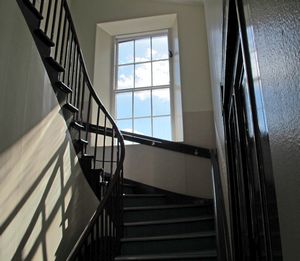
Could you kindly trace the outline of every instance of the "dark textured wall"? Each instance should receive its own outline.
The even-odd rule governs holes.
[[[249,30],[253,24],[254,37],[257,53],[257,59],[260,71],[259,78],[261,82],[265,106],[267,125],[269,130],[269,134],[278,206],[284,261],[291,261],[300,260],[300,252],[299,248],[300,244],[300,187],[300,78],[299,74],[300,64],[300,0],[247,0],[245,7],[249,12],[251,17],[248,21]]]

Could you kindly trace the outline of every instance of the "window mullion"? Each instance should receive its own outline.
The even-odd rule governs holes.
[[[150,93],[151,97],[150,95],[151,109],[151,136],[153,136],[153,101],[152,97],[153,81],[153,63],[152,58],[153,60],[152,51],[152,38],[153,38],[151,35],[150,40],[150,54],[151,70],[151,88]]]
[[[134,65],[133,72],[133,82],[132,99],[132,131],[133,133],[135,129],[133,128],[135,127],[134,124],[134,106],[135,90],[135,86],[136,78],[135,71],[136,67],[135,60],[135,48],[136,42],[137,41],[133,40],[133,67]]]

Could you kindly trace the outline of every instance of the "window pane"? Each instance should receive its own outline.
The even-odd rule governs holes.
[[[151,136],[151,118],[144,118],[142,119],[135,119],[134,122],[134,132],[140,134]]]
[[[151,63],[144,63],[142,64],[137,64],[135,67],[135,87],[144,87],[151,86]]]
[[[169,61],[161,61],[159,62],[153,62],[153,84],[154,86],[165,85],[169,85],[170,81],[169,74]]]
[[[129,120],[118,120],[117,123],[119,129],[124,131],[131,132],[132,132],[132,121],[131,119]]]
[[[118,46],[118,62],[119,66],[121,64],[133,63],[133,41],[129,41],[127,42],[119,43]]]
[[[127,93],[122,93],[116,94],[116,118],[118,119],[131,118],[132,116],[132,93],[130,92],[125,92]]]
[[[169,54],[168,45],[168,40],[167,36],[161,36],[157,37],[153,37],[152,40],[152,60],[167,59],[168,59]]]
[[[164,89],[162,89],[154,90],[152,92],[153,110],[153,114],[154,116],[165,115],[169,115],[170,113],[170,89],[168,88]]]
[[[130,65],[126,66],[119,66],[118,69],[118,84],[117,89],[120,89],[133,88],[133,73],[134,67],[133,65]]]
[[[140,39],[135,41],[135,62],[139,62],[150,61],[151,57],[151,53],[150,38],[143,38],[145,39]]]
[[[159,117],[153,118],[153,137],[169,140],[173,139],[172,138],[171,131],[171,120],[170,116],[166,117]]]
[[[140,117],[151,116],[151,102],[150,91],[138,91],[134,93],[134,117]]]

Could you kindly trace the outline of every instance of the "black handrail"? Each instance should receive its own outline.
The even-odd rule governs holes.
[[[141,144],[155,147],[176,152],[182,153],[199,157],[204,158],[210,159],[211,155],[210,150],[206,148],[196,146],[183,143],[166,140],[140,134],[123,131],[121,131],[123,136],[124,140],[130,141]],[[91,124],[87,124],[83,122],[82,124],[87,127],[89,132],[93,133],[102,134],[105,132],[111,136],[112,131],[110,128],[104,129],[103,127]]]
[[[113,119],[102,103],[92,86],[86,67],[68,4],[66,0],[17,0],[33,35],[53,87],[59,92],[57,97],[64,110],[64,115],[70,126],[70,130],[75,148],[88,181],[100,200],[100,204],[92,218],[69,256],[68,260],[94,260],[98,259],[113,260],[114,256],[118,251],[122,234],[122,225],[123,221],[122,204],[123,163],[125,155],[125,148],[123,136]],[[93,124],[104,129],[101,139],[89,130],[89,124]],[[109,128],[112,135],[106,133]],[[93,109],[97,112],[94,118]]]
[[[223,192],[222,188],[220,172],[217,154],[217,150],[211,150],[212,177],[213,181],[214,203],[215,221],[217,241],[218,261],[231,261],[231,253],[229,240],[228,227],[225,208]]]

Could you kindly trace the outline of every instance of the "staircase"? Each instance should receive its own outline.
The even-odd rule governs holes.
[[[99,206],[69,255],[68,260],[182,260],[196,260],[200,261],[217,260],[217,248],[219,249],[219,241],[223,240],[217,232],[224,227],[223,220],[218,218],[218,208],[216,202],[175,194],[128,180],[124,184],[123,173],[123,163],[125,155],[124,139],[147,145],[209,159],[213,158],[213,154],[209,150],[189,145],[167,141],[141,135],[123,132],[124,137],[100,100],[93,88],[89,78],[69,8],[66,0],[16,0],[19,5],[31,32],[60,105],[75,149],[85,176],[91,188],[100,201]],[[218,254],[220,260],[227,260],[223,254],[224,259]]]
[[[123,238],[121,238],[121,251],[119,256],[115,257],[116,261],[137,260],[196,260],[200,261],[213,260],[217,260],[215,224],[213,209],[213,202],[209,200],[204,200],[171,193],[138,183],[127,180],[124,184],[124,229]]]

